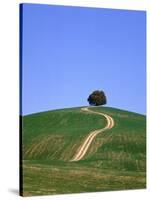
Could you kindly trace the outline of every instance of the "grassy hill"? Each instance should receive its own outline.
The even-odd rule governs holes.
[[[112,190],[135,189],[146,187],[146,181],[145,177],[146,171],[146,117],[139,114],[112,108],[104,107],[92,107],[89,109],[99,112],[105,113],[111,116],[115,122],[115,126],[111,129],[99,134],[92,143],[87,153],[83,159],[77,162],[70,162],[79,147],[82,143],[89,132],[106,126],[106,119],[102,116],[96,114],[84,112],[79,108],[64,109],[38,113],[22,117],[22,123],[23,129],[22,138],[23,148],[22,146],[23,158],[23,195],[25,196],[51,194],[57,194],[83,192],[105,191]]]

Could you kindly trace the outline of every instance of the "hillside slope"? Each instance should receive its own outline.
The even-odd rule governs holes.
[[[107,114],[113,118],[115,122],[115,126],[111,129],[101,133],[95,137],[82,160],[75,162],[69,162],[73,157],[85,138],[91,131],[104,128],[107,123],[104,117],[93,113],[86,113],[79,108],[64,109],[34,114],[23,117],[23,131],[22,136],[23,150],[22,148],[24,161],[23,164],[23,195],[26,196],[44,194],[54,194],[80,192],[82,192],[128,189],[145,188],[146,184],[145,178],[146,164],[146,117],[138,114],[117,109],[105,107],[89,107],[90,110]]]

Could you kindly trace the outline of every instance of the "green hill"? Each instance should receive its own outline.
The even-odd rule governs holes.
[[[146,117],[142,115],[135,113],[107,107],[90,107],[91,110],[104,113],[109,115],[115,120],[115,126],[111,129],[99,134],[93,141],[83,159],[77,162],[70,162],[79,147],[83,142],[88,133],[94,130],[100,129],[105,127],[107,122],[104,117],[96,114],[84,112],[79,108],[64,109],[38,113],[22,117],[22,121],[23,131],[22,136],[23,168],[23,195],[25,196],[51,194],[57,194],[83,192],[105,191],[112,190],[135,189],[147,187],[146,186]]]

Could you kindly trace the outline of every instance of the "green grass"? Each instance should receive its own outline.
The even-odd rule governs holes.
[[[98,135],[94,140],[83,160],[76,162],[69,162],[86,136],[91,131],[105,127],[106,121],[104,117],[96,114],[87,113],[80,110],[80,108],[76,108],[57,110],[34,114],[23,117],[23,130],[22,139],[23,147],[22,149],[24,162],[23,163],[23,195],[25,196],[51,194],[75,193],[82,192],[107,191],[114,190],[135,189],[146,188],[146,117],[139,114],[112,108],[104,107],[91,107],[90,109],[98,112],[102,112],[107,114],[114,118],[115,124],[113,128]]]

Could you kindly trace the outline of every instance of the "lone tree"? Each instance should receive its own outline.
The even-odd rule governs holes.
[[[89,96],[87,100],[89,103],[89,104],[94,106],[105,105],[107,101],[106,98],[105,93],[103,91],[95,90],[97,91],[93,91]]]

